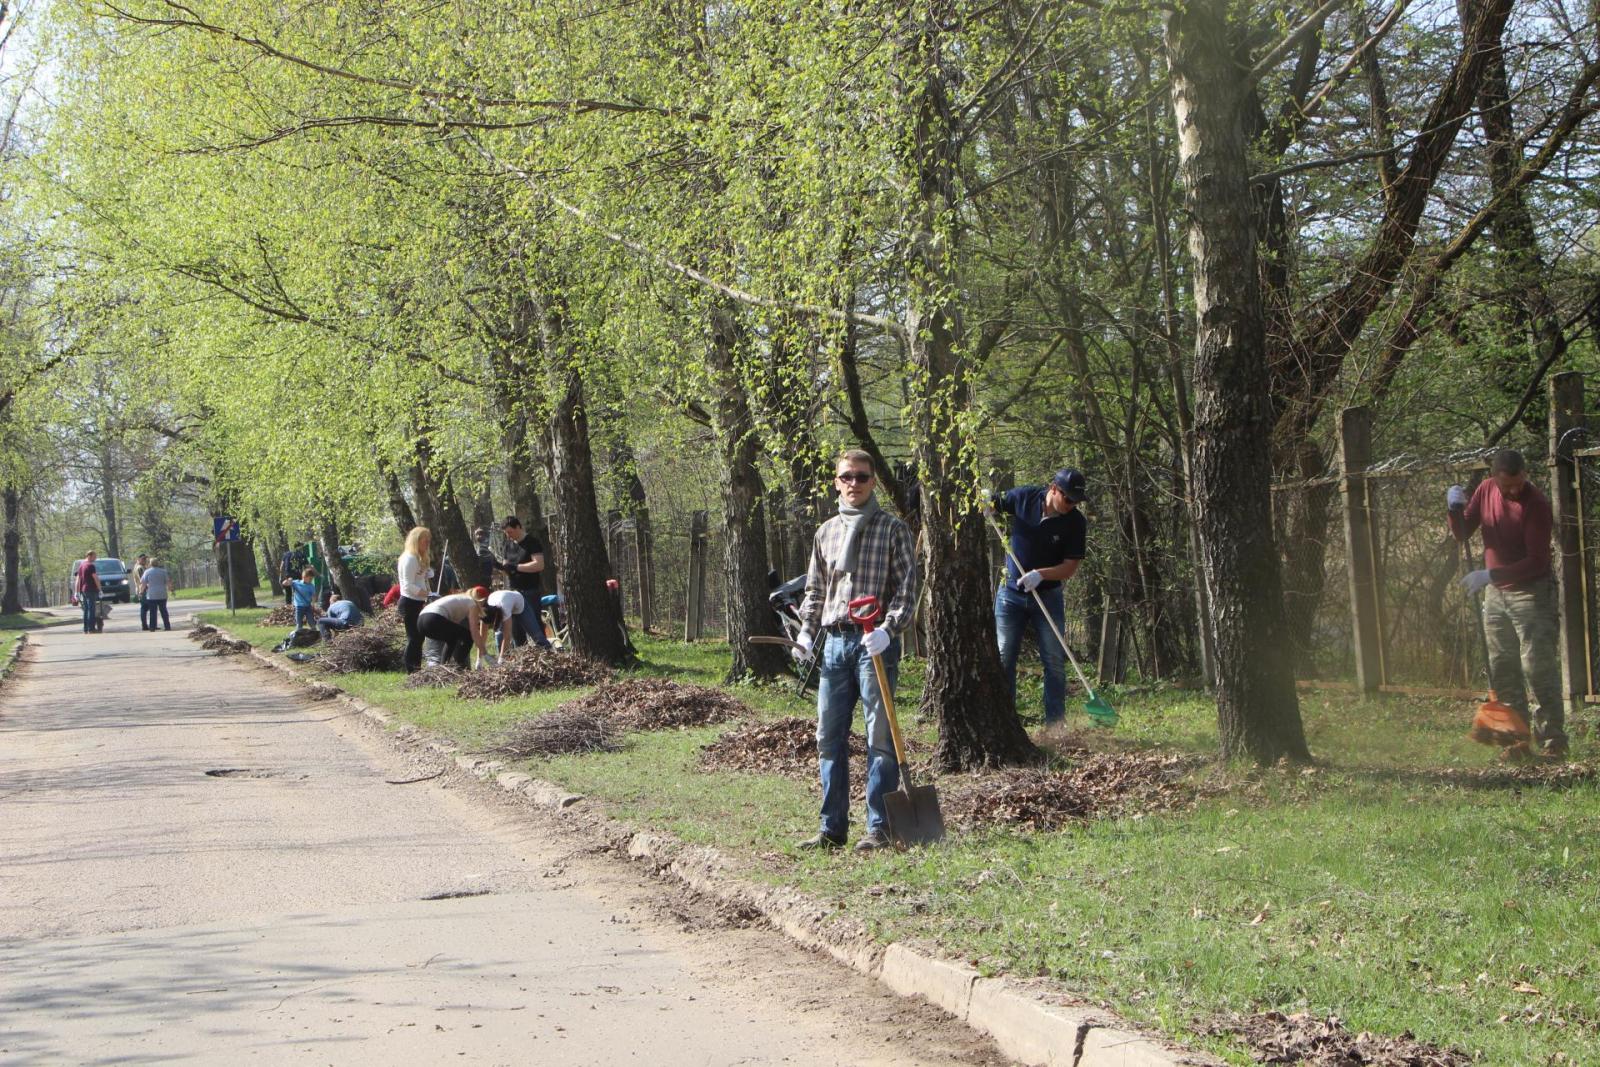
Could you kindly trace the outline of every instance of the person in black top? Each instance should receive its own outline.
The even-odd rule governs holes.
[[[1058,470],[1048,485],[1020,487],[993,497],[994,510],[1009,514],[1011,557],[1007,562],[1007,573],[996,594],[995,615],[1000,656],[1015,699],[1016,665],[1023,632],[1031,624],[1044,668],[1044,724],[1049,729],[1065,723],[1065,653],[1041,611],[1048,611],[1059,632],[1064,632],[1064,604],[1062,582],[1072,579],[1086,553],[1087,521],[1078,506],[1086,497],[1086,480],[1080,472],[1070,469]]]
[[[517,620],[527,637],[545,649],[550,647],[540,616],[540,599],[542,592],[542,572],[545,566],[543,545],[537,537],[525,531],[520,519],[516,516],[508,516],[501,525],[509,543],[502,567],[508,575],[510,588],[523,593],[524,607]]]
[[[490,546],[490,536],[488,530],[478,527],[473,532],[475,550],[479,565],[475,583],[491,589],[494,584],[494,572],[500,568]]]

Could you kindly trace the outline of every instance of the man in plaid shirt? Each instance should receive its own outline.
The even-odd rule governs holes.
[[[868,748],[867,831],[855,846],[859,852],[886,847],[884,795],[898,788],[899,769],[871,657],[881,656],[891,690],[895,684],[900,653],[899,634],[911,623],[919,586],[913,539],[906,524],[879,507],[874,497],[876,474],[871,456],[856,449],[841,455],[835,466],[840,513],[823,524],[816,534],[800,613],[803,623],[795,656],[806,660],[821,632],[817,736],[822,797],[819,834],[798,844],[801,849],[838,849],[846,843],[849,819],[848,735],[856,702],[863,705]],[[849,619],[849,601],[875,595],[886,610],[881,625],[868,634]]]

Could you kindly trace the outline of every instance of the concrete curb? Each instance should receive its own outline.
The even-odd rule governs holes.
[[[822,952],[904,996],[918,996],[992,1038],[1004,1054],[1031,1067],[1176,1067],[1180,1065],[1218,1065],[1221,1061],[1142,1033],[1110,1012],[1077,1003],[1042,982],[1026,982],[1006,977],[987,978],[974,968],[903,943],[881,944],[859,923],[794,890],[749,883],[729,873],[734,866],[716,849],[686,844],[669,835],[634,828],[602,814],[589,812],[590,819],[573,825],[598,834],[611,847],[696,891],[744,911],[758,913],[799,944]],[[333,699],[448,760],[459,770],[556,813],[570,812],[585,798],[520,772],[505,771],[503,762],[462,754],[451,744],[408,724],[395,725],[393,714],[328,684],[303,677],[295,666],[252,649],[249,657],[310,689],[316,699]]]
[[[28,644],[28,633],[22,630],[19,634],[19,639],[11,650],[5,663],[0,664],[0,683],[4,682],[13,674],[20,664],[23,653]]]

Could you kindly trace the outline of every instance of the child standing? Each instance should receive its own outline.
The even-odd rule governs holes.
[[[313,606],[315,602],[317,573],[314,567],[308,566],[302,571],[301,580],[286,578],[282,583],[285,588],[292,591],[295,629],[310,628],[314,625]]]

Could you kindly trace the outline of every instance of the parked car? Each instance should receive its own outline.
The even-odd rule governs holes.
[[[95,562],[95,568],[100,580],[102,597],[125,603],[130,602],[134,593],[130,576],[122,560],[114,557],[98,558]],[[72,589],[79,561],[75,561],[69,571],[68,580],[68,588]],[[75,591],[71,599],[76,602]]]

